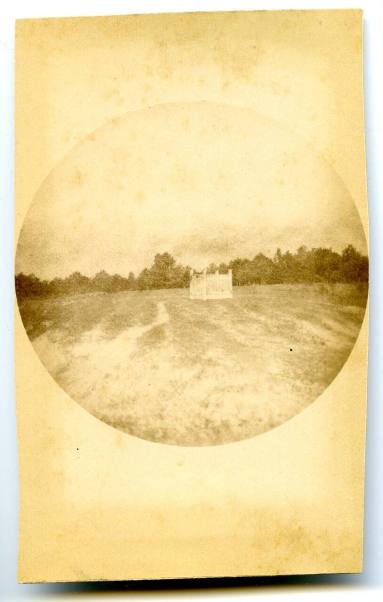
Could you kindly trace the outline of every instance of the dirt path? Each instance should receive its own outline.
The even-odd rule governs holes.
[[[129,327],[112,340],[105,340],[105,334],[102,329],[98,326],[84,335],[81,340],[73,347],[72,354],[76,357],[82,357],[91,354],[96,350],[99,356],[108,363],[118,363],[131,355],[136,351],[138,340],[145,334],[154,328],[166,324],[169,320],[169,315],[164,302],[157,302],[157,316],[155,320],[147,325],[133,326]]]
[[[331,382],[343,365],[358,334],[364,311],[363,306],[322,303],[328,299],[312,288],[259,288],[235,291],[234,299],[225,301],[197,302],[190,300],[184,290],[173,290],[80,297],[77,303],[52,302],[34,303],[31,309],[31,319],[41,314],[41,322],[51,320],[51,326],[31,342],[52,376],[69,395],[91,413],[112,426],[148,440],[185,445],[202,445],[217,444],[253,436],[284,422],[313,401]]]
[[[157,318],[149,324],[129,327],[116,337],[112,339],[107,338],[105,333],[100,324],[83,334],[79,340],[71,347],[69,355],[65,343],[63,344],[61,336],[57,329],[45,332],[33,341],[33,345],[39,356],[43,357],[54,377],[63,370],[68,373],[77,360],[88,361],[96,371],[94,375],[98,380],[106,374],[110,374],[125,367],[129,358],[134,354],[138,347],[139,338],[154,328],[164,325],[169,321],[169,315],[164,302],[157,302]],[[88,377],[84,374],[83,378]]]

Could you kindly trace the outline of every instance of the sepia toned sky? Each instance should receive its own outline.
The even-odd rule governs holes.
[[[308,247],[325,246],[339,251],[350,242],[362,251],[366,251],[364,235],[355,205],[336,172],[301,138],[292,130],[251,110],[211,102],[166,104],[127,114],[121,118],[110,121],[79,143],[51,173],[35,196],[21,232],[16,256],[16,272],[34,273],[43,278],[63,277],[77,270],[90,276],[100,270],[127,275],[131,270],[136,273],[151,263],[155,253],[168,251],[180,262],[199,269],[211,262],[227,261],[238,256],[251,257],[260,252],[272,256],[277,248],[294,250],[305,243]]]

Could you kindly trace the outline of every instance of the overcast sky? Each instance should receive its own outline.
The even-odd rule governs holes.
[[[211,262],[227,261],[238,256],[252,257],[260,251],[272,256],[277,248],[294,250],[301,245],[330,247],[339,251],[350,242],[365,253],[365,240],[360,220],[352,200],[335,172],[301,139],[291,131],[248,110],[205,103],[166,105],[127,115],[102,127],[75,148],[67,158],[55,168],[36,195],[21,232],[16,259],[16,272],[34,273],[42,278],[63,277],[77,270],[90,276],[101,270],[126,275],[131,271],[137,272],[150,265],[156,252],[169,251],[180,262],[200,269]]]

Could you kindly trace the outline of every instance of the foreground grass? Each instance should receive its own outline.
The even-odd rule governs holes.
[[[112,426],[146,439],[168,443],[186,445],[218,444],[256,435],[282,423],[312,402],[330,383],[344,364],[354,344],[364,315],[368,287],[355,285],[272,285],[235,288],[232,300],[190,301],[187,289],[105,294],[100,293],[50,299],[27,300],[20,304],[20,311],[28,334],[41,360],[55,379],[69,395],[92,413]]]

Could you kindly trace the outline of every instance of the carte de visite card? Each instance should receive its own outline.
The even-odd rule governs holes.
[[[16,29],[16,174],[15,323],[17,412],[20,482],[19,581],[24,582],[116,580],[354,572],[362,570],[364,463],[367,365],[368,227],[364,146],[362,66],[362,12],[356,10],[165,14],[19,20]]]

